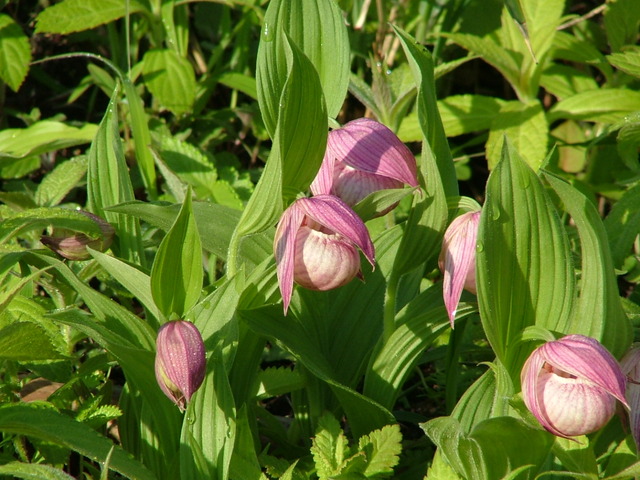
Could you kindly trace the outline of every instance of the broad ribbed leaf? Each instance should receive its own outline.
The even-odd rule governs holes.
[[[318,74],[327,104],[328,115],[333,118],[339,113],[348,88],[350,65],[350,47],[346,28],[341,12],[333,0],[273,0],[269,4],[265,17],[258,54],[256,79],[258,98],[263,119],[271,138],[275,135],[278,118],[282,109],[280,98],[285,86],[288,71],[285,32],[311,62]]]
[[[144,265],[140,228],[137,219],[106,210],[107,207],[135,199],[119,133],[117,106],[118,92],[116,88],[90,148],[88,156],[89,160],[87,175],[87,189],[88,205],[91,212],[105,219],[115,228],[116,232],[113,248],[117,255],[131,261]]]
[[[400,40],[411,67],[417,88],[417,102],[418,116],[423,135],[423,143],[421,160],[419,166],[423,191],[416,193],[394,268],[397,276],[406,273],[427,260],[434,261],[440,250],[441,238],[445,228],[448,216],[446,196],[458,196],[458,191],[455,170],[448,144],[437,107],[435,92],[435,81],[433,75],[433,61],[427,50],[417,48],[414,39],[400,29],[395,28],[396,34]]]
[[[570,119],[609,123],[615,123],[623,120],[625,116],[632,112],[640,111],[640,92],[624,88],[603,88],[593,91],[580,92],[557,103],[549,110],[548,121],[552,122],[559,119]]]
[[[175,222],[160,244],[151,271],[151,292],[158,309],[169,319],[173,314],[180,318],[197,302],[201,292],[203,279],[201,242],[191,207],[191,193],[189,189],[185,201]]]
[[[13,434],[29,436],[67,447],[95,461],[104,462],[109,458],[109,467],[129,478],[154,480],[156,478],[148,469],[111,441],[98,433],[87,425],[58,412],[53,408],[34,403],[13,403],[0,407],[0,431]]]
[[[517,384],[520,369],[530,348],[516,343],[519,335],[526,327],[534,324],[552,330],[558,330],[568,323],[575,292],[574,274],[567,238],[558,216],[537,175],[528,167],[507,140],[503,148],[502,160],[489,177],[486,199],[479,228],[476,265],[479,306],[484,330],[498,358]]]
[[[580,192],[562,180],[550,174],[545,174],[545,178],[557,193],[575,223],[580,238],[581,260],[580,294],[569,322],[558,325],[556,329],[561,332],[582,334],[599,340],[614,356],[619,357],[624,354],[633,338],[631,324],[624,313],[619,296],[617,283],[604,225],[594,205]]]

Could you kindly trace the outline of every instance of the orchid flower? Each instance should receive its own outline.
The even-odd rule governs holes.
[[[622,371],[627,377],[626,394],[626,398],[630,406],[629,417],[631,432],[637,446],[640,445],[640,343],[634,343],[629,350],[621,360],[621,367]]]
[[[445,232],[439,261],[439,265],[444,274],[443,285],[443,296],[452,329],[457,309],[463,288],[474,294],[476,293],[476,281],[475,266],[477,234],[481,211],[465,213],[453,220]]]
[[[318,173],[310,188],[314,195],[329,194],[337,196],[350,206],[353,206],[372,192],[384,189],[402,188],[405,183],[413,187],[418,187],[416,160],[412,153],[389,128],[378,122],[367,118],[361,118],[347,123],[341,128],[333,130],[329,133],[325,155]],[[386,214],[392,207],[378,215]]]
[[[346,284],[357,275],[361,275],[360,268],[360,259],[356,246],[360,249],[370,263],[374,265],[374,247],[364,223],[343,201],[333,195],[318,195],[314,197],[298,199],[283,213],[277,228],[274,240],[274,249],[277,266],[277,273],[285,314],[288,309],[292,294],[294,281],[304,287],[313,290],[329,290]]]
[[[537,348],[526,361],[521,373],[522,392],[525,404],[546,430],[557,436],[565,438],[591,433],[601,428],[610,420],[616,409],[616,399],[628,408],[625,396],[625,377],[616,359],[595,339],[580,335],[569,335],[559,340],[548,342]]]
[[[206,364],[204,343],[200,333],[193,323],[183,320],[167,322],[159,329],[156,343],[157,351],[155,359],[155,373],[158,384],[167,397],[175,403],[180,409],[184,410],[193,393],[198,389],[204,380]]]

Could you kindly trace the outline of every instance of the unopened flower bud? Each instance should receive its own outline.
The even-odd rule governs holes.
[[[463,288],[474,294],[476,290],[475,260],[476,256],[476,243],[481,211],[465,213],[453,220],[444,234],[442,249],[439,259],[439,265],[444,274],[443,285],[443,293],[444,301],[449,317],[450,323],[453,329],[457,309]]]
[[[89,212],[79,210],[79,212],[94,221],[100,228],[102,235],[100,238],[91,238],[82,233],[60,232],[52,236],[42,236],[40,240],[46,246],[64,258],[71,260],[86,260],[92,257],[87,250],[87,247],[103,252],[109,248],[113,240],[115,232],[114,228],[106,221],[100,217]]]
[[[155,372],[158,384],[167,397],[173,401],[180,409],[184,410],[193,393],[199,388],[204,379],[206,367],[205,348],[200,332],[193,323],[183,320],[167,322],[159,329],[156,343]]]
[[[616,359],[595,339],[580,335],[569,335],[559,340],[545,343],[536,349],[527,360],[522,370],[521,377],[523,399],[527,407],[539,421],[544,428],[553,434],[565,438],[588,434],[600,429],[611,419],[616,409],[616,400],[628,407],[625,397],[625,377]]]

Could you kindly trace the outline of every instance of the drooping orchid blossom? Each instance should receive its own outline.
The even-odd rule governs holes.
[[[360,274],[360,259],[357,248],[361,250],[372,266],[375,260],[374,246],[364,223],[343,201],[333,195],[318,195],[313,197],[298,199],[283,213],[277,228],[274,240],[274,248],[279,286],[282,296],[285,315],[288,309],[292,294],[294,281],[305,288],[316,290],[329,290],[344,285]]]
[[[326,151],[321,167],[310,188],[314,195],[329,194],[336,195],[351,207],[371,193],[383,189],[402,188],[406,183],[414,188],[418,186],[416,161],[414,156],[404,143],[386,126],[372,119],[362,118],[352,121],[339,128],[329,132]],[[388,212],[391,207],[378,215]]]
[[[612,417],[616,409],[616,400],[628,408],[628,404],[625,398],[625,377],[616,359],[595,339],[581,335],[569,335],[558,340],[545,343],[536,349],[526,361],[521,373],[522,392],[525,404],[546,430],[559,437],[567,438],[591,433],[603,427]]]

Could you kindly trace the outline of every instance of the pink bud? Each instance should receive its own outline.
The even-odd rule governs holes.
[[[326,152],[320,169],[310,188],[314,195],[329,194],[337,196],[350,206],[353,206],[373,192],[384,189],[402,188],[405,183],[413,187],[418,187],[416,160],[414,156],[392,131],[382,124],[367,118],[360,118],[346,124],[341,128],[329,132]],[[392,207],[378,215],[386,214]]]
[[[439,259],[439,265],[444,274],[443,285],[443,294],[445,306],[449,316],[451,327],[454,328],[454,321],[462,290],[466,289],[475,295],[476,291],[475,260],[476,256],[476,243],[481,211],[465,213],[453,220],[444,234],[442,249]]]
[[[522,392],[525,404],[546,430],[557,436],[567,438],[591,433],[603,427],[615,413],[617,399],[628,407],[625,397],[625,378],[616,359],[595,339],[580,335],[569,335],[559,340],[546,343],[534,350],[526,362],[521,373]]]
[[[113,240],[115,230],[110,224],[100,217],[89,212],[79,210],[80,213],[86,216],[98,224],[102,234],[102,238],[91,238],[83,234],[74,234],[66,231],[58,232],[53,236],[42,236],[40,240],[43,244],[61,256],[70,260],[85,260],[92,257],[87,251],[87,247],[104,252],[109,248]]]
[[[294,281],[304,287],[315,290],[328,290],[344,285],[360,274],[360,258],[356,247],[361,250],[372,265],[374,264],[374,247],[364,223],[343,201],[333,195],[318,195],[314,197],[297,199],[283,214],[277,228],[274,240],[274,246],[279,286],[282,294],[284,310],[286,315],[292,294]]]
[[[200,333],[196,327],[190,322],[182,320],[167,322],[159,329],[156,343],[155,372],[158,384],[167,397],[173,401],[182,411],[193,394],[202,384],[205,374],[206,363],[204,343]]]

